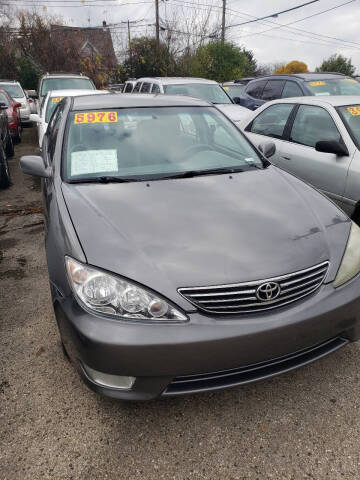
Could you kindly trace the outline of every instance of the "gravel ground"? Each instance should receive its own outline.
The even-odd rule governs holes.
[[[359,345],[353,344],[314,364],[272,380],[226,391],[143,403],[122,403],[101,397],[87,389],[63,355],[51,305],[43,243],[40,184],[18,170],[19,155],[36,151],[35,128],[25,130],[23,143],[16,147],[17,157],[9,161],[14,185],[0,194],[0,479],[209,479],[213,480],[258,479],[294,480],[311,479],[359,479],[360,454]]]

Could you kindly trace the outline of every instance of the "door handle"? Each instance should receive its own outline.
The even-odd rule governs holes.
[[[282,156],[281,158],[286,160],[289,161],[292,159],[290,157]]]

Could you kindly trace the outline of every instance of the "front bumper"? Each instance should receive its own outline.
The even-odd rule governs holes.
[[[249,381],[254,381],[290,370],[321,357],[360,337],[360,275],[346,285],[337,289],[330,284],[324,285],[313,295],[292,304],[260,314],[213,317],[198,312],[189,314],[189,322],[181,324],[152,324],[123,322],[90,314],[83,310],[72,296],[65,298],[59,296],[53,287],[54,308],[62,339],[67,351],[90,388],[102,394],[120,399],[137,400],[147,400],[163,395],[174,395],[227,387],[245,383],[243,372],[251,370]],[[113,375],[134,376],[136,380],[132,389],[127,391],[108,388],[95,384],[86,372],[86,365],[97,371]],[[198,383],[200,379],[218,377],[220,371],[223,378],[233,374],[232,382],[216,381]]]
[[[23,107],[25,108],[20,108],[19,113],[20,111],[20,115],[21,123],[24,124],[29,124],[31,123],[30,118],[30,107]]]

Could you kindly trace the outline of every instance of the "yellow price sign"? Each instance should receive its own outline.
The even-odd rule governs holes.
[[[311,84],[309,85],[314,86],[322,86],[327,84],[323,81],[313,81],[309,83]]]
[[[360,116],[360,106],[350,106],[352,107],[347,107],[348,112],[353,116]]]
[[[345,78],[344,81],[346,81],[354,83],[358,83],[355,79],[349,78]]]
[[[52,103],[58,103],[65,97],[52,97]]]
[[[107,112],[91,112],[79,113],[75,114],[74,123],[77,124],[100,123],[117,123],[117,112],[105,111]]]

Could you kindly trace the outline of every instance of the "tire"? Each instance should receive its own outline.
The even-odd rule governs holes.
[[[13,157],[15,152],[14,151],[14,146],[12,138],[9,132],[8,133],[8,137],[6,145],[6,156],[9,158]]]
[[[21,141],[22,129],[20,125],[19,125],[18,129],[17,134],[14,138],[14,142],[17,144],[22,142]]]
[[[7,188],[11,185],[11,181],[9,168],[7,158],[3,149],[0,146],[0,188],[4,189]]]

